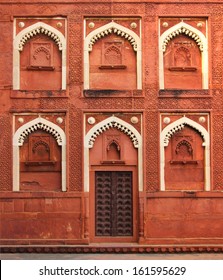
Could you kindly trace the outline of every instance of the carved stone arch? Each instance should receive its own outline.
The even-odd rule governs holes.
[[[51,58],[50,57],[50,51],[46,48],[42,46],[38,47],[34,52],[33,57],[36,59],[40,53],[45,53],[46,60],[47,59]]]
[[[44,146],[46,151],[49,151],[50,149],[49,144],[44,141],[41,140],[39,141],[38,142],[34,144],[33,149],[32,149],[34,153],[36,150],[37,150],[39,146]]]
[[[113,139],[112,139],[107,143],[106,148],[106,159],[109,160],[120,160],[122,159],[121,152],[121,148],[120,144],[117,140]]]
[[[64,132],[60,127],[53,123],[43,118],[39,117],[25,124],[18,129],[15,133],[13,137],[13,191],[19,191],[20,187],[20,163],[19,165],[20,160],[19,147],[22,146],[26,137],[33,132],[39,129],[47,132],[53,135],[57,142],[60,147],[61,145],[62,151],[62,158],[61,162],[62,172],[62,191],[66,191],[66,137]]]
[[[20,88],[20,53],[23,49],[23,47],[28,40],[35,36],[39,34],[44,34],[54,40],[62,54],[62,89],[66,89],[66,40],[63,34],[59,31],[53,27],[45,23],[42,22],[38,22],[34,24],[30,26],[29,26],[21,31],[15,36],[13,44],[13,89],[15,90],[19,90]]]
[[[134,51],[136,51],[137,55],[137,89],[142,89],[142,74],[141,63],[142,59],[141,40],[139,36],[136,33],[129,29],[121,25],[114,22],[111,22],[107,24],[96,29],[87,35],[84,42],[84,89],[89,89],[89,66],[90,68],[89,61],[89,52],[92,51],[93,46],[97,40],[99,40],[104,37],[112,33],[113,33],[128,40],[133,47]]]
[[[139,191],[143,191],[143,179],[142,156],[142,137],[140,134],[133,126],[117,117],[113,116],[110,117],[100,122],[90,129],[86,135],[85,134],[84,145],[84,163],[85,161],[84,168],[84,188],[85,192],[89,192],[89,148],[93,148],[95,140],[97,139],[97,137],[105,131],[111,128],[115,128],[122,131],[124,133],[129,136],[134,146],[134,147],[138,149],[138,185]]]
[[[141,136],[137,130],[131,125],[124,121],[114,116],[112,116],[97,124],[89,131],[85,137],[85,146],[89,148],[92,148],[97,137],[102,133],[107,130],[111,128],[115,128],[122,131],[123,132],[128,135],[133,143],[134,147],[137,148],[141,145]]]
[[[119,36],[124,38],[129,41],[135,51],[140,50],[141,50],[141,41],[139,37],[136,33],[129,29],[121,25],[114,22],[111,22],[107,24],[96,29],[90,33],[89,33],[85,39],[85,49],[88,49],[88,51],[91,51],[93,46],[97,40],[98,40],[112,33],[114,33]]]
[[[193,148],[190,142],[184,139],[185,140],[181,140],[176,146],[176,147],[175,151],[177,155],[178,154],[182,146],[186,146],[188,153],[188,154],[192,155],[193,153]]]
[[[166,47],[171,40],[181,34],[187,35],[187,36],[192,38],[196,43],[200,49],[200,51],[204,51],[207,47],[207,40],[203,33],[197,29],[190,25],[182,21],[183,22],[181,22],[170,28],[162,34],[160,38],[160,42],[163,44],[159,47],[161,47],[163,52],[167,51],[166,50]]]
[[[209,134],[205,128],[196,122],[186,117],[183,117],[165,127],[164,129],[161,133],[161,144],[164,146],[168,146],[169,142],[169,140],[174,133],[184,128],[185,125],[191,126],[193,128],[197,130],[201,135],[204,140],[203,146],[209,146]]]
[[[39,34],[44,34],[49,37],[53,39],[58,46],[61,51],[65,48],[66,50],[66,41],[64,35],[59,31],[53,27],[45,23],[41,22],[37,22],[37,23],[27,27],[17,34],[14,40],[14,48],[19,50],[22,51],[25,44],[28,40],[35,36]]]
[[[167,30],[160,36],[159,43],[159,60],[160,82],[160,89],[164,89],[164,67],[163,54],[166,50],[166,48],[169,42],[174,38],[181,34],[183,34],[191,38],[195,41],[199,48],[201,52],[202,64],[202,74],[203,72],[202,81],[202,85],[203,89],[208,89],[208,43],[207,39],[203,33],[199,30],[192,26],[182,21],[182,22],[179,23],[173,26]]]
[[[107,150],[109,150],[111,145],[114,144],[116,145],[114,146],[116,146],[118,151],[122,150],[121,149],[119,142],[114,139],[112,139],[107,145]]]
[[[193,128],[199,132],[202,137],[204,141],[202,145],[205,149],[205,190],[208,191],[210,190],[210,137],[209,133],[203,126],[192,120],[186,117],[183,117],[165,127],[161,133],[160,138],[160,158],[161,156],[160,165],[160,181],[161,191],[165,191],[164,167],[165,169],[165,147],[167,147],[169,143],[170,138],[177,132],[181,130],[187,125]]]

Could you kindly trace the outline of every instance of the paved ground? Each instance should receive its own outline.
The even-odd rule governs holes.
[[[206,254],[208,253],[198,254],[197,253],[191,254],[26,254],[28,253],[22,254],[17,253],[13,254],[5,254],[0,254],[0,259],[3,260],[120,260],[176,260],[223,260],[223,253],[214,253]]]

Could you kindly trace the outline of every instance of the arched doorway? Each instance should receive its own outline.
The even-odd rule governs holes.
[[[85,158],[89,163],[89,175],[88,186],[85,185],[87,191],[89,187],[89,234],[90,242],[136,242],[138,239],[139,225],[138,200],[141,181],[141,174],[142,170],[139,171],[139,166],[141,166],[141,144],[141,136],[132,126],[116,117],[110,117],[105,120],[94,127],[87,134],[85,140],[86,145],[92,144],[91,149],[85,154]],[[86,180],[87,174],[84,175]],[[95,141],[92,143],[92,138]]]

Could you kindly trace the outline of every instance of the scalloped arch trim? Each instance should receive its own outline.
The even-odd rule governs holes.
[[[168,146],[170,138],[178,131],[182,130],[185,126],[186,125],[190,126],[198,131],[201,135],[204,140],[203,146],[205,146],[209,145],[209,134],[207,130],[202,126],[196,122],[186,117],[183,117],[178,120],[170,124],[165,128],[164,129],[161,134],[161,145],[162,143],[164,147]]]
[[[85,138],[86,139],[86,143],[85,144],[88,148],[92,148],[98,136],[107,130],[111,128],[115,128],[121,131],[129,136],[135,148],[139,148],[139,146],[141,143],[141,136],[137,130],[129,124],[122,120],[114,116],[112,116],[99,123],[92,128],[87,134]]]
[[[22,51],[24,46],[27,41],[36,35],[40,34],[44,34],[54,40],[55,42],[58,46],[59,50],[61,50],[65,48],[65,38],[62,33],[57,30],[49,25],[42,22],[38,22],[38,23],[32,25],[26,28],[17,34],[16,38],[15,39],[15,48],[16,48],[20,51]]]
[[[195,28],[186,23],[182,22],[178,24],[169,29],[165,32],[162,35],[162,51],[165,52],[168,44],[173,38],[181,34],[184,34],[193,39],[197,44],[201,52],[202,51],[203,51],[207,44],[206,41],[204,34]]]
[[[140,50],[141,50],[140,38],[139,37],[136,33],[121,25],[114,22],[111,22],[95,30],[88,34],[85,40],[88,50],[91,51],[94,44],[100,39],[108,35],[113,33],[129,41],[135,51]]]
[[[25,124],[17,130],[14,136],[14,140],[13,141],[15,146],[22,146],[24,142],[24,141],[29,134],[39,129],[43,130],[51,134],[55,137],[58,144],[59,145],[61,146],[65,144],[65,135],[62,129],[58,126],[51,122],[46,120],[43,118],[39,117]]]

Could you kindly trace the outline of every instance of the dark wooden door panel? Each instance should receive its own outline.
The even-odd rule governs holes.
[[[96,212],[95,214],[96,218],[96,225],[95,229],[96,233],[96,236],[133,236],[133,228],[132,223],[133,219],[132,198],[132,172],[124,171],[98,171],[95,176],[96,196],[96,208],[95,206]]]
[[[111,235],[112,221],[112,213],[111,209],[112,193],[111,194],[112,188],[111,189],[112,183],[111,179],[110,172],[96,172],[96,235],[101,236],[109,236]]]

